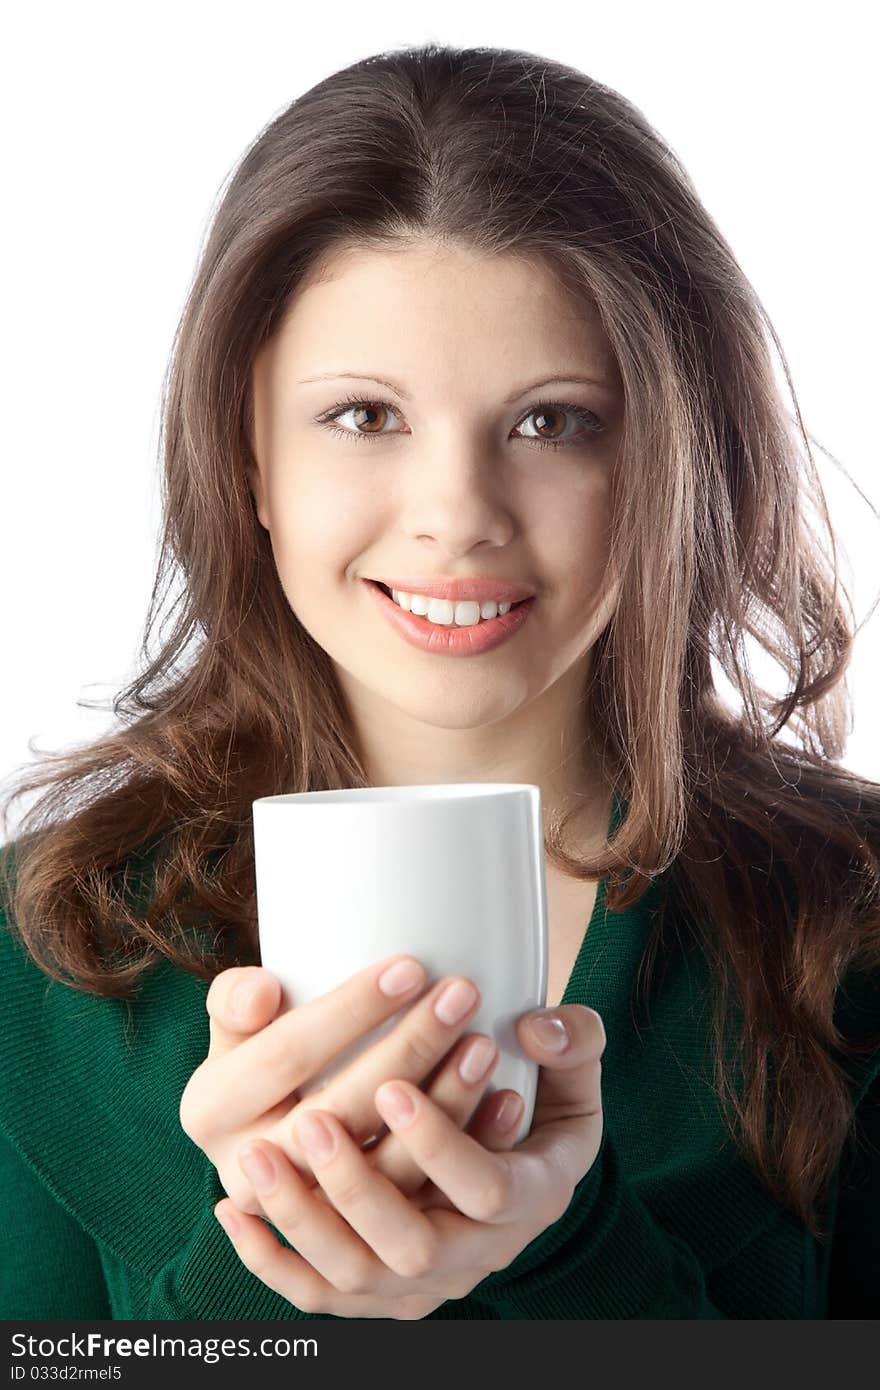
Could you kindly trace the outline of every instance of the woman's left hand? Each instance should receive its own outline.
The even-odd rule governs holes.
[[[463,1298],[490,1273],[506,1268],[527,1245],[565,1213],[577,1184],[594,1164],[602,1139],[601,1059],[606,1039],[600,1015],[583,1005],[566,1005],[547,1012],[566,1023],[571,1043],[559,1053],[532,1036],[527,1013],[516,1022],[520,1047],[541,1064],[532,1129],[527,1139],[511,1152],[492,1152],[459,1128],[422,1090],[407,1081],[386,1082],[376,1090],[375,1103],[383,1119],[427,1176],[452,1205],[417,1206],[375,1168],[335,1116],[312,1108],[294,1121],[299,1141],[304,1145],[321,1189],[308,1187],[281,1147],[264,1141],[246,1147],[269,1159],[275,1174],[268,1187],[259,1186],[257,1171],[241,1165],[257,1189],[269,1221],[296,1249],[285,1249],[261,1218],[241,1211],[226,1197],[214,1208],[244,1265],[265,1284],[305,1313],[328,1313],[337,1317],[421,1319],[446,1300]],[[323,1154],[308,1143],[314,1120],[329,1136],[330,1148]],[[395,1093],[409,1103],[410,1115],[391,1109]]]

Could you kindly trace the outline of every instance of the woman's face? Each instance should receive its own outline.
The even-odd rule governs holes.
[[[611,474],[622,424],[623,398],[618,371],[595,309],[573,300],[543,264],[505,255],[483,256],[426,242],[392,253],[345,251],[327,262],[324,273],[297,288],[281,331],[260,352],[254,367],[254,454],[258,466],[248,473],[260,522],[268,530],[281,584],[291,608],[334,663],[350,700],[380,718],[395,706],[415,740],[430,727],[471,731],[521,714],[565,675],[582,685],[590,650],[611,616],[616,595],[605,587]],[[455,656],[415,648],[401,636],[363,580],[403,577],[486,577],[518,582],[536,596],[527,620],[514,636],[480,655]],[[336,421],[318,422],[348,395],[365,404],[343,406]]]

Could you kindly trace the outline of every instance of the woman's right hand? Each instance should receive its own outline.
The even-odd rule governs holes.
[[[180,1100],[180,1121],[184,1131],[212,1160],[227,1194],[242,1211],[264,1217],[260,1201],[238,1163],[238,1154],[249,1141],[264,1137],[286,1152],[309,1187],[317,1185],[311,1166],[295,1135],[292,1119],[295,1112],[312,1107],[333,1112],[360,1146],[385,1127],[373,1103],[374,1092],[385,1081],[402,1077],[417,1085],[437,1070],[425,1092],[461,1128],[472,1122],[467,1132],[493,1152],[513,1148],[521,1113],[521,1100],[503,1130],[497,1121],[505,1100],[518,1094],[509,1090],[494,1093],[480,1101],[500,1056],[495,1042],[488,1070],[474,1082],[463,1078],[458,1067],[481,1034],[463,1036],[467,1022],[479,1008],[479,992],[461,1019],[447,1024],[434,1013],[434,1004],[460,976],[443,977],[420,997],[426,978],[423,967],[410,957],[392,957],[359,971],[335,989],[276,1017],[281,1001],[281,982],[263,967],[236,967],[220,972],[211,983],[205,1003],[210,1017],[210,1053],[190,1077]],[[449,1205],[393,1133],[387,1133],[366,1151],[372,1163],[418,1205]],[[341,1052],[408,1004],[409,1008],[390,1031],[317,1090],[300,1101],[297,1091]],[[379,979],[404,960],[418,966],[419,976],[404,992],[389,996],[380,990]],[[232,993],[244,986],[234,1002]]]

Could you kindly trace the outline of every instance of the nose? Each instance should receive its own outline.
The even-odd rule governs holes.
[[[418,540],[432,540],[451,558],[467,554],[480,545],[499,547],[508,545],[516,534],[518,522],[512,497],[501,476],[498,462],[475,444],[462,443],[460,437],[453,445],[426,451],[417,462],[408,463],[406,479],[402,486],[400,525]]]

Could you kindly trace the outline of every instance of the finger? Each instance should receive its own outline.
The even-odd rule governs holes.
[[[519,1158],[519,1150],[508,1156],[492,1154],[472,1136],[459,1131],[450,1119],[415,1086],[396,1079],[379,1087],[375,1099],[378,1110],[391,1130],[400,1137],[421,1169],[449,1199],[455,1209],[477,1222],[491,1224],[513,1219],[534,1196],[540,1177],[534,1157],[519,1162],[519,1172],[513,1167]]]
[[[225,1198],[214,1207],[214,1214],[226,1233],[243,1265],[264,1284],[304,1313],[327,1312],[337,1314],[340,1296],[297,1251],[284,1248],[268,1226],[257,1216],[244,1212]]]
[[[399,1282],[410,1278],[410,1268],[416,1260],[415,1278],[422,1274],[422,1260],[434,1258],[435,1236],[430,1221],[369,1164],[364,1154],[336,1120],[320,1111],[298,1116],[298,1138],[308,1154],[321,1187],[333,1206],[320,1205],[298,1180],[295,1170],[278,1147],[261,1142],[257,1147],[273,1159],[274,1184],[259,1193],[268,1218],[327,1281],[342,1293],[399,1294],[408,1291]]]
[[[592,1165],[600,1146],[603,1129],[603,1114],[601,1080],[602,1070],[601,1059],[606,1043],[604,1024],[596,1011],[581,1005],[570,1005],[547,1011],[536,1011],[539,1018],[548,1014],[564,1022],[568,1040],[563,1050],[553,1052],[543,1039],[536,1041],[527,1023],[534,1015],[524,1015],[517,1022],[516,1031],[524,1049],[541,1062],[531,1133],[516,1150],[517,1155],[536,1156],[543,1160],[547,1172],[554,1175],[557,1191],[572,1190]]]
[[[542,1219],[541,1229],[564,1213],[576,1184],[592,1164],[600,1146],[603,1125],[602,1110],[576,1117],[551,1121],[532,1132],[526,1140],[509,1154],[491,1154],[471,1136],[459,1132],[448,1118],[415,1086],[396,1080],[379,1087],[376,1097],[377,1108],[394,1132],[400,1134],[419,1165],[459,1212],[483,1225],[501,1225],[523,1219]]]
[[[383,1117],[377,1113],[374,1101],[375,1088],[390,1077],[400,1077],[418,1084],[430,1073],[448,1052],[480,1005],[480,992],[471,981],[455,976],[442,978],[405,1015],[392,1031],[358,1056],[342,1071],[333,1076],[319,1092],[303,1100],[295,1113],[314,1107],[334,1113],[357,1144],[361,1145],[381,1128]],[[292,1128],[285,1132],[285,1144],[294,1160],[301,1156],[301,1150]]]
[[[601,1067],[599,1063],[606,1044],[606,1036],[601,1017],[594,1009],[575,1004],[548,1010],[537,1010],[521,1016],[516,1023],[517,1037],[525,1052],[541,1064],[542,1072],[534,1123],[547,1119],[592,1113],[601,1108]],[[536,1018],[540,1023],[549,1021],[550,1026],[533,1035],[530,1024]],[[554,1038],[565,1044],[561,1050],[552,1046]]]
[[[253,1183],[266,1217],[296,1249],[297,1253],[338,1292],[353,1292],[355,1284],[371,1279],[374,1283],[380,1275],[377,1257],[364,1243],[331,1202],[318,1200],[314,1191],[303,1183],[296,1169],[277,1145],[262,1140],[244,1145],[237,1158],[242,1170]]]
[[[426,979],[424,968],[410,957],[396,957],[377,962],[352,976],[335,989],[286,1012],[218,1058],[208,1057],[207,1066],[214,1068],[213,1085],[201,1101],[200,1124],[225,1133],[240,1130],[274,1108],[364,1033],[372,1031],[418,994]],[[411,985],[397,994],[385,994],[379,980],[402,961],[410,961],[414,967]]]
[[[490,1152],[509,1152],[514,1148],[524,1105],[523,1099],[515,1090],[506,1090],[492,1093],[481,1101],[466,1131],[469,1135]],[[454,1206],[433,1181],[425,1178],[423,1173],[424,1185],[410,1197],[422,1208],[455,1210]],[[389,1135],[389,1141],[403,1143],[398,1135]]]
[[[505,1090],[491,1093],[481,1101],[473,1118],[467,1128],[467,1133],[490,1152],[510,1152],[515,1144],[524,1107],[523,1098],[514,1090]],[[423,1185],[410,1193],[410,1200],[416,1203],[420,1209],[436,1209],[456,1210],[455,1206],[441,1189],[418,1168]],[[385,1142],[403,1145],[402,1139],[397,1135],[389,1134]]]
[[[230,1240],[243,1265],[265,1284],[307,1315],[329,1314],[335,1317],[422,1319],[437,1306],[437,1298],[423,1294],[405,1295],[392,1301],[363,1295],[343,1295],[326,1280],[299,1254],[282,1246],[268,1225],[256,1217],[242,1212],[230,1201],[220,1201],[213,1211]]]
[[[238,1046],[244,1038],[264,1028],[276,1015],[281,999],[281,985],[277,978],[260,966],[230,968],[219,973],[212,981],[206,997],[206,1007],[209,1014],[210,1044],[208,1057],[216,1057]]]
[[[493,1039],[485,1035],[475,1034],[462,1039],[445,1061],[433,1082],[425,1089],[432,1102],[441,1108],[459,1129],[464,1129],[476,1111],[486,1086],[499,1061],[500,1054]],[[407,1196],[411,1196],[426,1183],[426,1177],[398,1136],[389,1132],[368,1152],[374,1167]]]
[[[467,1131],[474,1139],[492,1152],[504,1152],[513,1149],[524,1108],[524,1100],[515,1090],[507,1089],[491,1093],[482,1101]]]
[[[540,1040],[532,1038],[525,1024],[533,1015],[523,1015],[516,1029],[527,1052],[544,1064],[532,1124],[545,1126],[539,1144],[526,1149],[527,1140],[518,1148],[528,1153],[546,1151],[551,1134],[550,1121],[601,1115],[601,1067],[599,1061],[606,1042],[601,1017],[593,1010],[577,1004],[535,1013],[561,1017],[567,1031],[565,1051],[552,1051],[543,1035]],[[421,1206],[455,1209],[455,1205],[427,1174],[400,1134],[391,1131],[370,1151],[382,1172]],[[523,1101],[516,1091],[493,1092],[480,1102],[467,1131],[488,1152],[508,1152],[513,1149],[523,1110]],[[584,1151],[589,1153],[596,1127],[587,1125],[574,1129],[569,1125],[551,1132],[558,1135],[556,1162],[563,1178],[570,1172],[578,1171]],[[463,1128],[467,1120],[464,1101],[453,1097],[455,1063],[470,1042],[465,1038],[436,1082],[425,1094]],[[550,1032],[551,1039],[559,1030]]]

